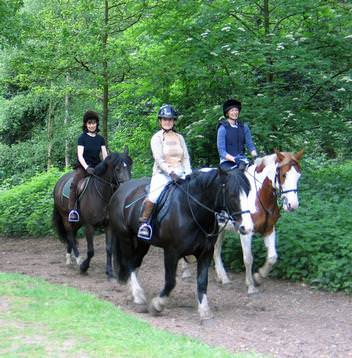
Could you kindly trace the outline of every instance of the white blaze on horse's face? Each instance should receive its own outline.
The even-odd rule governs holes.
[[[282,190],[283,192],[288,191],[287,193],[282,194],[283,206],[284,210],[288,212],[292,211],[298,208],[299,204],[297,188],[298,188],[298,182],[301,175],[301,173],[296,170],[295,166],[292,166],[290,170],[286,173],[284,182],[282,184]]]
[[[239,229],[240,233],[244,235],[252,232],[254,228],[254,226],[250,212],[251,212],[251,204],[248,198],[248,197],[244,191],[240,191],[240,201],[242,214],[241,217],[241,225],[240,223]]]

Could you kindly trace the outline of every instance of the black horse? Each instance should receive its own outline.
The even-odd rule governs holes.
[[[128,154],[127,148],[122,154],[117,153],[113,153],[108,156],[96,167],[94,176],[91,176],[79,200],[80,214],[80,221],[76,223],[68,222],[68,198],[63,195],[64,193],[65,184],[73,177],[73,172],[68,173],[61,177],[55,186],[54,191],[54,198],[53,219],[54,225],[61,241],[67,244],[66,264],[70,264],[72,251],[77,263],[80,267],[81,274],[87,272],[91,259],[94,255],[94,232],[97,227],[106,227],[107,221],[106,213],[107,211],[107,205],[114,191],[118,188],[121,183],[130,179],[131,173],[132,160]],[[78,230],[81,226],[85,226],[85,233],[87,244],[87,258],[83,261],[80,256],[76,239],[76,235]],[[106,273],[110,279],[112,277],[111,248],[109,236],[106,231],[106,250],[107,256]]]
[[[215,243],[218,232],[216,213],[224,210],[235,220],[240,223],[240,228],[243,233],[252,231],[253,225],[247,205],[247,196],[249,189],[249,182],[242,172],[238,171],[226,172],[220,169],[211,169],[206,171],[201,170],[193,172],[185,181],[171,185],[168,197],[163,204],[159,204],[159,210],[154,216],[153,223],[153,235],[150,241],[137,238],[138,220],[145,191],[145,186],[149,183],[149,179],[133,180],[122,184],[112,197],[109,206],[109,225],[112,236],[112,245],[114,269],[118,274],[119,282],[126,283],[130,278],[130,282],[134,303],[138,305],[138,310],[146,309],[146,300],[143,290],[137,281],[136,270],[141,264],[151,245],[155,245],[164,249],[165,284],[158,297],[153,298],[149,305],[149,312],[156,314],[160,313],[163,309],[170,293],[176,284],[176,272],[179,259],[188,255],[194,255],[197,260],[197,287],[198,309],[201,320],[213,317],[207,303],[208,270],[212,257]]]

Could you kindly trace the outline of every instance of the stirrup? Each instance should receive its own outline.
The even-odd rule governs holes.
[[[137,235],[138,238],[146,240],[150,240],[152,237],[152,229],[151,225],[147,223],[143,223],[139,228]]]
[[[76,210],[71,210],[69,213],[68,218],[68,222],[78,222],[80,221],[80,217],[78,211]]]

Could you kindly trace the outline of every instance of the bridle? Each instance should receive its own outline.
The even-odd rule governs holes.
[[[297,193],[298,191],[297,187],[293,189],[283,190],[280,176],[281,178],[280,172],[281,168],[288,165],[293,165],[296,163],[292,160],[287,163],[281,164],[283,165],[278,165],[276,169],[275,180],[275,186],[276,188],[276,183],[278,184],[277,187],[278,187],[277,192],[277,196],[280,200],[282,196],[282,195],[287,193],[292,192]]]
[[[125,180],[119,180],[119,178],[116,169],[118,166],[117,164],[113,169],[112,177],[112,181],[105,180],[105,179],[95,174],[92,174],[93,177],[97,179],[97,181],[94,181],[94,186],[96,191],[101,199],[106,202],[109,202],[110,198],[112,194]],[[109,185],[111,190],[111,194],[109,195],[109,199],[106,199],[99,188],[97,184],[98,180],[99,181],[106,185]],[[126,161],[121,160],[122,166],[127,167],[128,165],[124,162]]]
[[[186,190],[180,184],[176,182],[175,185],[182,191],[186,194],[187,199],[188,207],[191,213],[193,219],[197,226],[203,233],[207,238],[211,238],[216,237],[224,230],[228,222],[230,221],[234,224],[236,221],[235,216],[251,212],[249,210],[233,212],[232,213],[229,207],[228,202],[226,199],[226,183],[221,183],[221,187],[220,194],[218,190],[216,194],[215,202],[218,202],[218,196],[221,195],[222,207],[225,208],[225,212],[228,214],[224,225],[220,230],[217,230],[217,217],[222,213],[212,209],[206,205],[202,203],[190,193],[189,188],[190,190],[190,184],[188,179],[187,183]],[[192,208],[191,200],[195,202],[199,206],[213,214],[215,218],[214,222],[214,226],[211,232],[207,232],[202,226],[197,219],[195,214]]]

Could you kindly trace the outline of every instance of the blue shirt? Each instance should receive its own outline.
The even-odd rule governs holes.
[[[225,159],[226,155],[229,154],[235,157],[235,156],[240,154],[244,155],[244,153],[237,152],[227,152],[226,147],[226,129],[224,125],[220,125],[218,129],[217,136],[217,147],[220,158],[220,162],[226,161],[228,159]],[[250,153],[254,150],[256,150],[255,146],[253,142],[250,130],[247,124],[243,124],[244,138],[244,143],[243,143]],[[237,128],[237,123],[235,126],[231,126],[229,123],[229,126]]]

